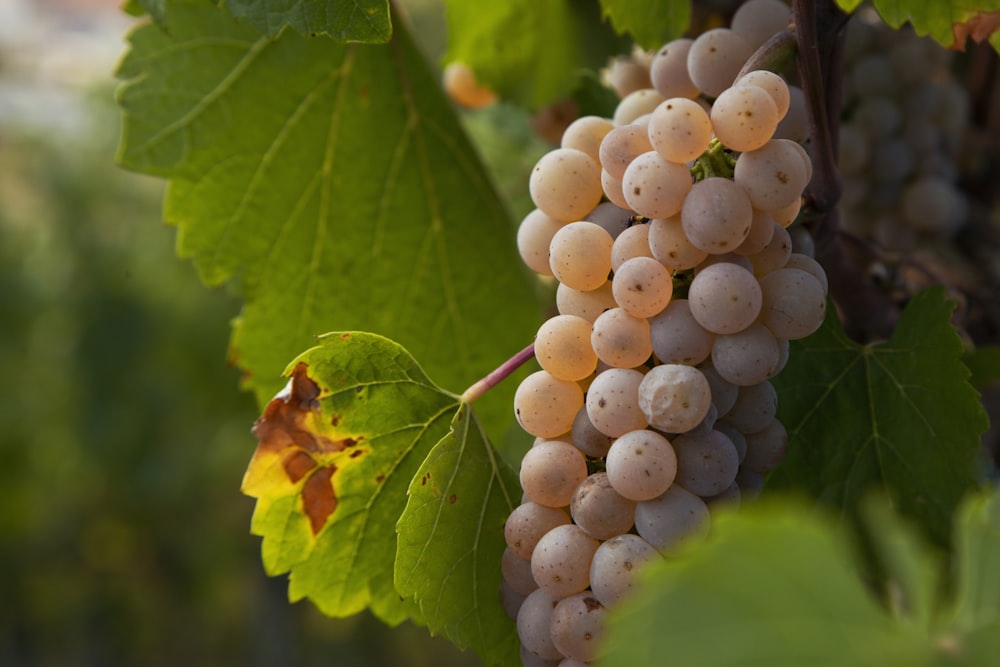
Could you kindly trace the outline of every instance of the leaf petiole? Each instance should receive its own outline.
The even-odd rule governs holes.
[[[534,356],[534,347],[533,342],[503,363],[497,368],[465,390],[460,397],[462,403],[471,403],[510,375],[522,365]]]

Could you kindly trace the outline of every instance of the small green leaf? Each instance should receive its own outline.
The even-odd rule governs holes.
[[[306,36],[326,35],[334,39],[351,42],[382,43],[389,41],[392,31],[388,0],[226,0],[226,4],[234,17],[246,20],[269,37],[276,37],[287,24]]]
[[[711,537],[677,558],[657,563],[641,574],[643,584],[638,594],[614,613],[603,667],[628,667],[666,663],[704,667],[758,665],[772,667],[836,667],[870,665],[924,665],[930,654],[927,639],[910,626],[897,625],[872,599],[856,576],[845,538],[821,515],[792,504],[765,501],[714,517]]]
[[[516,476],[497,456],[468,406],[464,405],[455,416],[451,432],[435,446],[411,482],[406,508],[397,526],[398,538],[395,577],[398,594],[416,599],[429,631],[444,635],[460,648],[472,647],[486,664],[517,664],[518,644],[514,624],[505,614],[499,602],[501,575],[500,562],[505,543],[503,532],[504,522],[516,504],[520,492]]]
[[[779,416],[790,434],[788,456],[772,478],[776,486],[802,490],[845,513],[853,516],[863,495],[874,487],[884,490],[895,507],[921,525],[938,544],[948,544],[950,518],[961,498],[976,486],[981,436],[988,424],[976,391],[968,383],[969,371],[961,361],[963,346],[950,321],[953,305],[945,299],[943,288],[931,288],[915,297],[904,312],[890,341],[862,346],[846,338],[830,307],[827,320],[818,332],[807,339],[793,343],[788,367],[773,381],[779,393]]]
[[[617,32],[631,34],[637,44],[648,50],[657,50],[665,43],[683,35],[689,26],[691,17],[691,0],[600,0],[604,16],[608,17]]]
[[[322,337],[319,345],[300,355],[288,368],[292,378],[286,391],[271,401],[253,429],[260,441],[244,477],[243,492],[258,499],[251,530],[262,537],[265,569],[272,575],[290,572],[290,599],[310,598],[325,614],[338,617],[350,615],[370,606],[374,613],[390,623],[421,616],[414,605],[400,598],[392,583],[397,541],[394,528],[405,507],[407,488],[429,453],[448,433],[461,404],[456,397],[434,386],[406,350],[390,340],[368,333],[339,333]]]
[[[236,278],[246,301],[232,338],[232,356],[263,405],[281,386],[286,361],[313,343],[315,334],[333,330],[372,330],[401,342],[445,386],[464,387],[489,372],[512,351],[521,348],[537,328],[537,299],[516,249],[511,222],[439,84],[401,24],[388,45],[363,45],[308,38],[288,29],[272,40],[207,3],[171,5],[169,34],[149,24],[133,32],[119,75],[127,80],[118,94],[124,115],[120,160],[129,168],[169,178],[164,217],[178,227],[178,254],[192,258],[205,282],[213,286]],[[483,422],[498,432],[513,420],[510,403],[514,388],[507,385],[476,405]]]
[[[991,494],[983,494],[967,501],[955,517],[956,535],[956,603],[952,628],[961,634],[976,633],[987,627],[993,628],[993,638],[1000,638],[1000,493],[995,487]]]

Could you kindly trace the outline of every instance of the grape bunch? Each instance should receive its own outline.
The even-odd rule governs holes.
[[[964,133],[969,123],[969,101],[967,92],[950,71],[951,53],[928,38],[921,38],[908,29],[891,30],[872,11],[859,11],[848,24],[845,58],[843,110],[839,141],[839,166],[844,180],[840,219],[845,229],[891,250],[912,250],[923,239],[938,240],[952,236],[966,223],[970,207],[965,195],[956,184],[961,171],[959,157],[968,153]]]
[[[560,145],[539,159],[528,184],[535,207],[518,228],[518,248],[525,263],[538,274],[555,277],[557,314],[540,325],[533,350],[541,368],[521,381],[513,405],[519,425],[536,440],[519,467],[524,499],[506,521],[501,599],[518,626],[524,664],[583,664],[597,657],[605,615],[630,593],[642,564],[670,555],[682,541],[706,534],[712,509],[754,497],[787,448],[787,432],[776,418],[777,396],[770,380],[786,363],[789,341],[810,335],[825,316],[827,284],[823,269],[809,256],[793,252],[787,228],[795,218],[812,171],[809,157],[799,143],[776,135],[792,103],[788,85],[778,74],[756,70],[734,80],[755,42],[726,27],[666,44],[652,59],[653,88],[636,90],[623,97],[612,118],[580,117],[566,129]],[[788,13],[772,27],[783,29]]]

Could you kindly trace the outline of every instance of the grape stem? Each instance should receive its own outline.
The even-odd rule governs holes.
[[[534,356],[534,344],[529,344],[528,346],[504,362],[497,368],[465,390],[460,397],[462,403],[471,403],[501,382]]]
[[[780,74],[784,70],[789,69],[794,61],[798,47],[796,39],[796,32],[794,28],[788,28],[773,35],[758,48],[745,63],[734,80],[738,80],[745,75],[752,71],[765,70]]]
[[[816,241],[816,257],[830,277],[830,292],[838,307],[845,332],[853,339],[863,342],[888,338],[899,316],[899,310],[886,293],[875,286],[846,245],[840,232],[838,204],[842,187],[837,164],[837,150],[843,69],[843,44],[848,16],[831,0],[793,0],[792,5],[798,51],[798,68],[801,85],[805,96],[811,139],[809,151],[813,164],[813,177],[807,189],[803,219]]]

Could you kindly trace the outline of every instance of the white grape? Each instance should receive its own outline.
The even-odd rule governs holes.
[[[684,165],[666,161],[659,153],[654,150],[639,155],[629,164],[622,177],[622,192],[631,209],[646,217],[653,218],[667,218],[679,212],[692,185],[690,170]]]
[[[777,337],[792,340],[803,338],[811,334],[818,329],[824,320],[826,308],[826,295],[822,286],[810,273],[794,268],[783,268],[767,274],[760,279],[762,298],[760,320]]]
[[[599,651],[603,637],[606,623],[606,611],[591,591],[586,591],[560,600],[553,611],[551,622],[551,633],[554,644],[565,657],[587,663],[599,657]]]
[[[785,3],[780,0],[748,0],[737,8],[731,20],[731,29],[745,39],[750,46],[754,49],[766,42],[773,34],[785,29],[791,18],[791,8]]]
[[[643,429],[629,432],[618,438],[612,445],[606,458],[606,471],[608,479],[615,491],[627,499],[638,501],[651,499],[664,492],[673,482],[677,470],[676,456],[670,443],[663,435],[651,430]]]
[[[683,433],[696,427],[708,413],[711,405],[711,388],[703,374],[695,367],[677,364],[661,364],[651,369],[643,378],[638,390],[638,398],[639,406],[649,424],[658,429],[670,433]]]
[[[775,217],[769,212],[753,209],[750,229],[746,237],[740,245],[733,249],[733,253],[741,255],[752,255],[762,250],[770,241],[774,233]]]
[[[558,287],[556,293],[556,303],[559,313],[563,315],[574,315],[592,323],[604,311],[617,306],[613,295],[611,282],[607,281],[597,288],[587,291],[577,290],[561,283]]]
[[[612,487],[606,472],[598,472],[591,475],[577,486],[570,503],[570,510],[574,523],[595,539],[606,540],[628,532],[633,527],[634,517],[635,501],[624,497]]]
[[[652,354],[649,325],[646,319],[633,316],[621,308],[613,308],[604,312],[595,320],[591,341],[592,346],[601,361],[618,368],[633,368],[644,363]]]
[[[710,360],[699,365],[699,369],[709,383],[711,390],[712,401],[717,409],[717,416],[721,418],[725,416],[732,407],[736,400],[738,395],[738,387],[732,383],[724,379],[716,370]]]
[[[617,437],[634,430],[646,428],[647,422],[638,405],[638,390],[644,376],[638,371],[628,368],[610,368],[601,372],[596,376],[588,389],[586,400],[586,408],[589,419],[594,428],[608,436]]]
[[[734,334],[715,336],[711,354],[713,367],[724,379],[738,386],[746,386],[759,383],[774,375],[780,360],[779,346],[774,334],[760,322],[754,322],[747,328]]]
[[[630,595],[637,585],[637,575],[646,564],[661,559],[659,552],[641,537],[631,534],[621,534],[602,543],[592,558],[590,577],[592,590],[594,595],[604,607],[610,608],[615,606]]]
[[[576,315],[557,315],[547,320],[537,331],[534,347],[535,357],[541,367],[555,377],[562,380],[575,381],[584,379],[595,371],[598,359],[592,348],[590,341],[593,328],[592,323]]]
[[[521,558],[529,560],[538,540],[552,528],[570,523],[570,515],[562,509],[548,507],[528,501],[515,508],[508,517],[504,527],[506,544]]]
[[[694,100],[681,97],[674,97],[663,102],[652,111],[648,127],[648,134],[652,147],[667,161],[683,164],[693,160],[700,156],[707,148],[713,133],[712,123],[707,112]]]
[[[688,298],[692,314],[701,326],[710,331],[720,334],[732,334],[747,328],[757,317],[761,310],[762,298],[761,288],[755,276],[742,267],[728,262],[724,262],[705,267],[696,274],[689,287]]]
[[[794,142],[787,142],[780,140],[767,141],[762,147],[741,154],[737,159],[733,180],[745,190],[754,208],[767,211],[772,211],[790,205],[801,196],[808,181],[807,177],[808,173],[800,152],[793,147]]]
[[[753,48],[743,37],[727,28],[714,28],[703,33],[695,39],[690,48],[687,59],[688,73],[692,82],[709,97],[717,97],[732,84],[740,69],[752,53]]]
[[[665,44],[656,54],[651,63],[649,74],[651,82],[655,89],[666,99],[678,97],[689,98],[696,98],[700,92],[697,86],[692,82],[687,70],[687,59],[693,40],[686,38],[679,38]]]
[[[613,240],[606,230],[594,223],[580,221],[567,224],[557,231],[551,242],[549,255],[551,272],[560,282],[582,291],[597,289],[607,281],[611,268],[611,251]]]
[[[709,525],[709,512],[703,500],[678,484],[674,484],[657,498],[637,503],[636,510],[636,529],[639,535],[662,553],[669,554],[684,540],[707,536]]]
[[[790,95],[788,85],[779,75],[767,70],[755,70],[746,74],[736,81],[734,86],[751,85],[758,86],[769,94],[774,102],[778,113],[779,119],[784,117],[788,110],[790,103]]]
[[[709,254],[693,245],[686,235],[681,222],[681,217],[678,215],[667,219],[653,219],[649,224],[650,229],[648,239],[651,251],[654,257],[670,270],[681,270],[693,268],[702,262]]]
[[[522,221],[518,228],[517,237],[517,245],[520,256],[526,265],[533,271],[541,275],[552,275],[549,259],[549,249],[552,238],[564,223],[555,220],[538,209],[533,209]]]
[[[615,438],[599,431],[590,420],[585,404],[580,410],[574,420],[571,432],[571,438],[574,445],[586,455],[595,458],[604,458]]]
[[[555,596],[540,588],[528,595],[522,604],[517,616],[516,623],[518,634],[522,647],[522,652],[527,651],[534,655],[546,660],[558,660],[563,656],[552,641],[551,630],[551,620],[553,611],[559,600],[559,596]]]
[[[591,560],[599,545],[598,541],[585,533],[578,525],[568,524],[555,527],[540,538],[532,553],[531,560],[532,574],[539,587],[554,596],[561,598],[581,592],[589,586],[589,576]]]
[[[724,417],[727,422],[745,434],[750,434],[761,430],[767,426],[775,417],[777,409],[777,394],[771,382],[764,381],[755,385],[740,387],[737,399],[732,408]]]
[[[754,151],[765,145],[772,137],[780,120],[777,106],[771,95],[766,90],[754,85],[746,84],[726,89],[717,98],[712,107],[711,116],[711,123],[717,137],[726,146],[736,151]]]
[[[612,249],[611,259],[612,271],[617,271],[625,261],[637,257],[653,257],[649,246],[648,237],[650,228],[649,224],[633,224],[622,232],[615,240]]]
[[[790,236],[788,231],[776,222],[773,231],[772,238],[764,248],[758,252],[748,256],[753,266],[753,274],[759,278],[784,266],[792,252],[792,245]]]
[[[514,592],[526,596],[539,587],[532,577],[530,566],[530,560],[523,558],[508,545],[502,554],[501,565],[502,576]]]
[[[702,327],[692,316],[688,299],[674,299],[662,312],[649,320],[651,341],[654,354],[661,363],[693,365],[699,364],[710,355],[715,335]]]
[[[577,383],[556,378],[546,371],[542,370],[531,374],[522,381],[515,392],[514,401],[515,416],[523,429],[531,435],[546,438],[554,437],[569,431],[578,410],[583,404],[583,392]]]
[[[541,505],[552,507],[562,507],[569,504],[577,487],[587,476],[587,464],[582,452],[572,444],[555,440],[540,442],[527,451],[522,459],[520,467],[520,481],[522,489],[530,500]]]
[[[734,482],[739,466],[739,456],[734,444],[727,436],[718,430],[709,429],[704,432],[679,435],[672,442],[677,459],[677,474],[674,482],[689,491],[703,497],[713,496],[721,493]]]
[[[684,232],[691,244],[708,253],[715,254],[727,253],[740,246],[751,229],[753,211],[750,200],[743,188],[732,180],[719,177],[709,177],[695,184],[684,201],[681,213],[681,221]]]
[[[529,179],[529,189],[532,200],[537,208],[556,220],[568,222],[580,219],[596,206],[600,200],[603,192],[601,185],[601,167],[593,158],[579,150],[567,148],[557,148],[543,155],[536,164]]]
[[[613,276],[612,288],[615,299],[621,308],[635,317],[644,318],[651,317],[661,312],[671,300],[673,289],[672,275],[664,266],[652,257],[634,257],[621,264]]]
[[[624,125],[614,129],[605,136],[601,143],[599,150],[599,159],[601,167],[612,176],[620,181],[629,165],[637,156],[654,149],[649,140],[647,130],[638,125]]]
[[[594,160],[600,162],[599,150],[602,139],[616,126],[612,121],[598,116],[588,115],[576,119],[567,127],[562,136],[561,147],[577,149],[587,154]]]
[[[615,125],[620,126],[632,123],[640,117],[651,112],[664,99],[653,87],[634,91],[622,98],[614,111],[612,119]]]

